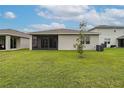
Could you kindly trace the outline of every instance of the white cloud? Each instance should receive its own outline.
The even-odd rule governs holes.
[[[73,20],[71,19],[76,20],[78,19],[79,20],[83,17],[82,14],[83,13],[84,13],[89,10],[89,7],[87,6],[78,6],[74,5],[76,6],[67,5],[59,6],[61,5],[58,5],[54,6],[40,6],[37,10],[37,15],[47,18],[52,19],[67,20]]]
[[[124,24],[124,9],[111,8],[107,8],[103,9],[104,10],[100,12],[96,11],[96,9],[92,6],[76,6],[66,5],[64,6],[59,5],[55,6],[39,6],[39,8],[37,10],[37,15],[38,15],[45,18],[59,20],[59,21],[61,20],[66,21],[71,20],[80,22],[78,21],[82,20],[86,20],[88,23],[89,24],[88,27],[90,27],[98,25],[124,25],[123,22]]]
[[[123,25],[124,19],[124,9],[106,9],[102,12],[97,12],[97,11],[93,9],[93,10],[90,11],[85,14],[84,15],[85,19],[86,17],[87,19],[88,20],[90,24],[95,25],[99,25],[103,24],[110,25]]]
[[[9,12],[5,12],[3,15],[5,18],[12,19],[16,18],[16,16],[13,12],[7,11]]]
[[[59,23],[54,22],[50,24],[34,24],[30,25],[26,28],[25,28],[22,30],[28,32],[35,31],[41,31],[46,30],[53,29],[66,28],[64,24],[61,24]]]

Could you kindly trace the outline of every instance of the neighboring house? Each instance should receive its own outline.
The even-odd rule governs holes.
[[[34,32],[28,33],[31,35],[30,40],[30,50],[47,50],[45,49],[52,50],[75,50],[74,45],[76,42],[76,40],[79,36],[79,32],[78,30],[66,29],[53,29],[55,30],[51,30],[43,31]],[[96,49],[96,45],[98,45],[99,41],[99,33],[97,32],[84,32],[85,37],[86,41],[85,43],[84,41],[85,46],[85,50],[94,50]]]
[[[112,46],[120,47],[124,47],[124,26],[113,26],[103,25],[99,25],[101,26],[97,26],[92,29],[89,30],[89,32],[96,32],[100,34],[99,37],[99,44],[105,44],[106,47],[114,47]]]
[[[1,28],[0,33],[0,50],[9,50],[16,49],[29,48],[29,35],[28,35],[25,33],[14,30],[8,29],[4,29],[2,30]]]

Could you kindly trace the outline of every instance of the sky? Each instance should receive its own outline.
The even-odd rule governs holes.
[[[116,6],[110,5],[105,5],[107,6],[101,5],[97,6],[89,5],[90,6],[82,5],[60,5],[56,5],[52,6],[48,5],[49,6],[35,5],[0,5],[0,29],[13,29],[25,32],[40,31],[51,29],[63,28],[72,29],[79,29],[79,23],[83,20],[87,22],[87,29],[93,28],[94,26],[103,25],[115,25],[124,26],[124,6],[114,5]]]

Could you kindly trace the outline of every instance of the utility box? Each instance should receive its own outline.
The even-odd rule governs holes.
[[[104,51],[104,46],[102,45],[96,45],[96,51],[100,51],[100,52]]]

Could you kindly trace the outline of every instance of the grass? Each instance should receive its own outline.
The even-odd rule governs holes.
[[[52,88],[81,88],[88,87],[86,88],[95,87],[100,88],[105,87],[109,88],[110,87],[114,88],[115,87],[124,87],[124,48],[119,48],[115,49],[107,49],[103,52],[89,51],[85,51],[85,58],[81,59],[78,58],[77,55],[76,51],[50,51],[45,50],[37,51],[20,50],[16,51],[0,51],[0,87],[4,87],[9,88],[9,87],[28,88],[33,88],[31,87],[39,88],[43,87]]]

